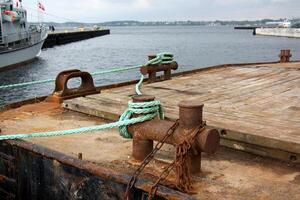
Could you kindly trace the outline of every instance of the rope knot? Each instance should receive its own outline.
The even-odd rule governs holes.
[[[147,65],[151,65],[164,64],[168,64],[172,62],[173,60],[173,56],[174,58],[173,54],[172,54],[168,52],[163,52],[161,53],[156,54],[156,57],[150,60],[146,63],[146,67]]]
[[[128,102],[128,108],[121,116],[119,120],[120,121],[122,121],[127,120],[131,118],[133,114],[137,114],[142,116],[137,117],[142,121],[147,121],[153,119],[158,116],[159,116],[160,119],[164,119],[164,116],[162,107],[160,101],[154,100],[155,101],[145,102],[131,102],[133,101]],[[119,127],[119,131],[121,136],[128,139],[132,138],[132,134],[128,132],[127,126],[124,125]]]

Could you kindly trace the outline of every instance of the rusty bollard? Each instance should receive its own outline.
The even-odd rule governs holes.
[[[163,80],[167,80],[171,79],[171,70],[176,70],[178,69],[178,65],[176,61],[174,61],[168,64],[158,64],[154,65],[142,66],[140,69],[140,71],[143,75],[147,75],[147,73],[149,77],[148,79],[148,83],[152,83],[157,81],[157,72],[162,72],[164,73]],[[148,58],[150,60],[156,57],[155,55],[149,55]]]
[[[134,158],[139,161],[143,161],[145,157],[149,154],[150,154],[153,149],[153,140],[148,139],[146,138],[142,139],[138,139],[138,135],[135,135],[137,136],[133,138],[133,145],[132,154],[133,158]],[[155,100],[155,98],[154,96],[142,95],[136,95],[138,96],[133,96],[132,99],[134,103],[141,102],[149,102]],[[134,117],[136,117],[135,115]]]
[[[152,120],[137,124],[131,125],[128,128],[129,132],[133,134],[133,147],[132,154],[133,158],[140,162],[144,160],[147,156],[153,149],[153,141],[162,141],[162,140],[166,134],[174,124],[174,122],[163,120],[157,118]],[[203,124],[202,114],[203,112],[203,104],[202,104],[195,100],[190,101],[183,101],[179,103],[179,126],[169,138],[167,138],[166,143],[177,146],[187,139],[195,129]],[[202,128],[204,129],[196,137],[191,149],[188,152],[188,166],[191,173],[197,173],[201,171],[201,152],[214,153],[217,149],[219,145],[220,139],[219,132],[215,129]],[[156,98],[152,96],[134,96],[133,99],[134,102],[140,102],[151,101]]]
[[[281,50],[280,54],[279,55],[280,61],[281,63],[290,62],[290,58],[292,57],[291,51],[289,50]]]

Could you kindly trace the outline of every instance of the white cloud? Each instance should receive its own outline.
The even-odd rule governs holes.
[[[42,0],[46,8],[46,12],[59,17],[49,16],[45,16],[45,19],[51,21],[66,21],[66,18],[75,21],[92,22],[96,22],[116,20],[139,20],[143,21],[158,20],[196,20],[233,19],[237,20],[242,19],[272,18],[283,17],[300,17],[299,6],[300,8],[300,0],[54,0]],[[36,0],[24,0],[22,4],[37,8],[36,7]]]
[[[150,0],[136,0],[133,5],[134,7],[138,9],[143,9],[151,7],[150,6]]]

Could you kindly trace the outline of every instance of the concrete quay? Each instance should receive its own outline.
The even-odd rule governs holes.
[[[259,35],[272,36],[285,37],[296,38],[300,38],[300,28],[256,28],[254,34]]]
[[[101,30],[89,30],[79,31],[75,30],[67,31],[60,31],[52,33],[49,33],[49,34],[42,48],[50,48],[57,45],[61,45],[83,40],[101,36],[110,34],[110,30],[108,29],[105,29]]]

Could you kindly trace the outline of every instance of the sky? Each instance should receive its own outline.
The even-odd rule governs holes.
[[[251,20],[267,18],[275,19],[280,18],[291,18],[300,17],[300,0],[42,0],[41,2],[45,8],[44,21],[48,21],[63,22],[67,21],[90,22],[101,22],[123,20],[154,21],[175,21],[186,20],[199,21],[222,20]],[[28,8],[29,17],[29,21],[36,21],[37,17],[37,11],[33,10],[37,8],[37,0],[23,0],[23,6]]]

